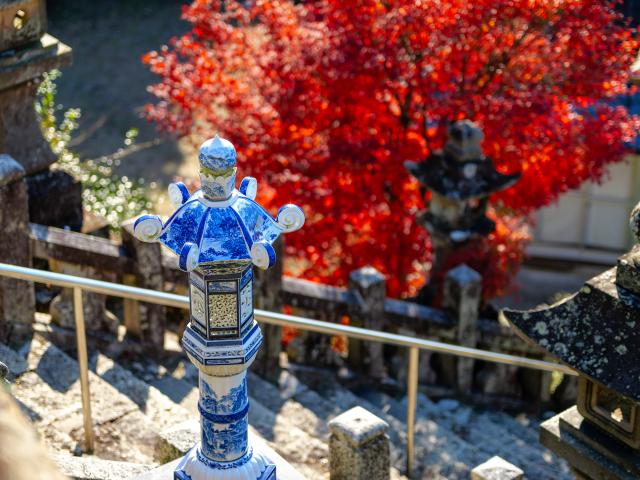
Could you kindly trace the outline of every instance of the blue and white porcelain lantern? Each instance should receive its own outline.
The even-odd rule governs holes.
[[[189,272],[190,321],[183,335],[182,344],[188,356],[200,371],[200,400],[198,406],[201,417],[201,441],[182,459],[173,477],[180,480],[255,479],[275,479],[275,466],[260,452],[253,451],[247,440],[247,418],[249,406],[247,393],[246,372],[262,343],[262,334],[253,316],[253,265],[265,269],[275,264],[275,251],[272,245],[279,235],[297,230],[304,224],[304,212],[296,205],[286,205],[280,209],[275,219],[254,200],[257,192],[257,181],[251,177],[244,178],[236,190],[236,150],[229,141],[216,137],[203,143],[199,154],[201,189],[191,194],[183,183],[176,183],[169,186],[170,199],[177,210],[164,224],[158,216],[143,215],[134,224],[134,234],[138,239],[149,242],[159,242],[178,255],[180,268]]]

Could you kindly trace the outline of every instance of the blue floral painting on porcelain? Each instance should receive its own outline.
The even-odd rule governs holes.
[[[304,213],[297,205],[287,204],[280,209],[275,219],[255,201],[257,190],[257,180],[252,177],[244,177],[238,189],[234,189],[236,173],[236,155],[234,146],[225,139],[217,137],[202,144],[200,152],[200,174],[202,189],[190,194],[185,185],[180,182],[169,185],[169,198],[177,210],[164,224],[158,216],[144,215],[137,219],[134,226],[134,235],[142,241],[151,242],[158,241],[178,255],[180,268],[188,272],[199,266],[221,262],[246,260],[261,268],[271,267],[276,259],[272,245],[281,233],[288,233],[300,229],[304,223]]]
[[[188,356],[200,371],[200,400],[198,405],[202,429],[201,442],[185,456],[175,472],[175,478],[181,480],[215,480],[219,478],[260,479],[275,479],[275,466],[259,452],[255,452],[247,442],[248,414],[249,406],[245,371],[253,361],[262,342],[262,334],[253,316],[253,265],[266,270],[276,261],[273,243],[281,234],[296,231],[304,225],[304,214],[301,208],[291,204],[282,206],[274,219],[256,200],[257,183],[254,177],[245,177],[236,190],[236,150],[229,141],[216,137],[203,143],[199,153],[201,189],[191,194],[182,182],[169,185],[169,197],[176,209],[166,222],[154,215],[143,215],[134,223],[134,235],[144,242],[159,242],[179,256],[179,268],[189,273],[190,321],[183,335],[182,344]]]

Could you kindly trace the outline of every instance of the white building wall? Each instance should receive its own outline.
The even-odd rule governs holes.
[[[534,235],[535,242],[539,244],[549,244],[568,247],[601,249],[621,252],[628,249],[633,243],[628,224],[630,211],[640,198],[640,184],[638,174],[640,157],[632,156],[623,162],[610,166],[608,175],[600,186],[590,182],[583,185],[581,189],[569,192],[562,196],[558,203],[540,210],[537,216],[537,223]]]

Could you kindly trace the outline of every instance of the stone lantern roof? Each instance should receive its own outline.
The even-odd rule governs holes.
[[[636,401],[640,401],[640,246],[636,245],[631,251],[618,259],[617,266],[586,282],[580,291],[568,298],[553,305],[526,311],[504,310],[501,314],[516,330],[521,337],[542,347],[563,362],[589,378]],[[631,227],[637,239],[640,231],[640,203],[631,214]]]
[[[466,200],[485,197],[492,193],[511,187],[519,178],[521,173],[511,174],[502,174],[496,170],[492,160],[484,155],[481,146],[483,135],[481,129],[474,123],[468,120],[463,120],[454,123],[448,128],[449,137],[443,150],[435,152],[424,161],[419,163],[407,162],[405,165],[409,172],[425,186],[443,196],[455,200]]]

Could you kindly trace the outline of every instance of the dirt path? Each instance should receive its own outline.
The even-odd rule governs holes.
[[[140,116],[143,105],[152,99],[145,87],[157,80],[139,60],[146,51],[158,48],[172,37],[187,31],[188,24],[180,20],[181,0],[49,0],[47,4],[49,20],[49,32],[73,48],[73,65],[63,70],[63,75],[58,81],[58,100],[65,108],[78,107],[82,110],[81,126],[74,148],[83,158],[93,158],[112,153],[121,147],[125,132],[134,126],[139,129],[138,144],[149,142],[155,145],[132,154],[123,159],[118,171],[126,175],[166,184],[176,175],[191,176],[195,174],[195,158],[188,142],[160,136],[155,127]]]

